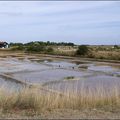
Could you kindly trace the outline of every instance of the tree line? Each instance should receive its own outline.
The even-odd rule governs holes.
[[[74,46],[75,44],[71,42],[60,42],[56,43],[58,42],[54,42],[46,41],[48,42],[39,41],[35,41],[33,42],[34,41],[26,43],[25,44],[21,43],[11,43],[9,44],[10,48],[12,46],[23,46],[34,45],[38,44],[41,45],[45,46],[43,45],[48,46],[52,45],[57,46]]]

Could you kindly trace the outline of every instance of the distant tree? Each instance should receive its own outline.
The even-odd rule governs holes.
[[[46,41],[48,42],[45,44],[50,45],[51,44],[50,41]]]
[[[85,45],[80,45],[77,50],[76,53],[78,55],[84,55],[88,53],[88,47]]]
[[[118,45],[114,45],[114,47],[115,49],[119,49],[119,46]]]
[[[54,51],[52,47],[48,47],[46,50],[46,52],[50,53],[54,53],[52,52]]]
[[[72,43],[68,42],[70,43],[65,42],[61,42],[57,43],[58,42],[54,42],[46,41],[48,42],[38,41],[32,41],[24,44],[22,43],[10,43],[9,46],[15,50],[23,50],[31,52],[33,51],[34,52],[42,52],[45,53],[43,52],[49,53],[51,53],[55,50],[51,47],[54,46],[72,46],[73,48],[74,44],[75,43]]]
[[[23,43],[12,43],[12,41],[9,45],[10,47],[17,46],[23,46]]]
[[[40,52],[45,51],[46,48],[44,48],[46,47],[38,44],[35,45],[31,45],[27,46],[26,51],[30,51],[33,52],[31,51],[36,52]]]

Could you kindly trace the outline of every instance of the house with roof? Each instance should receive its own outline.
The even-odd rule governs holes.
[[[9,43],[5,42],[0,41],[0,48],[8,48],[8,44]]]

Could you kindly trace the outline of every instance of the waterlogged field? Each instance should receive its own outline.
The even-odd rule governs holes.
[[[0,54],[0,99],[0,110],[1,108],[0,116],[6,114],[4,113],[9,113],[20,116],[39,116],[43,115],[43,118],[66,118],[64,117],[71,118],[86,118],[90,117],[95,118],[120,118],[120,66],[119,61],[113,62],[104,62],[92,61],[79,58],[61,57],[46,55],[38,55],[18,53]]]
[[[23,84],[28,84],[33,85],[42,86],[47,89],[51,89],[62,92],[66,91],[76,91],[79,93],[84,87],[85,91],[89,89],[96,90],[96,88],[101,87],[109,91],[109,89],[113,88],[114,87],[120,87],[120,66],[118,63],[114,63],[100,62],[87,61],[79,60],[75,61],[75,60],[60,59],[56,59],[47,57],[27,56],[20,57],[20,56],[11,56],[2,58],[0,58],[0,85],[10,89],[21,89],[23,86]]]

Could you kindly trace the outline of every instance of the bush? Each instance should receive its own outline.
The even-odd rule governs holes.
[[[48,47],[50,48],[47,48],[46,52],[51,53],[55,52],[54,51],[52,47]]]
[[[27,45],[26,51],[33,52],[41,52],[45,51],[45,46],[37,45],[29,45],[28,47]]]
[[[76,52],[77,55],[86,55],[88,52],[88,47],[85,45],[80,45],[78,48],[78,50]]]
[[[10,49],[15,50],[24,50],[24,46],[20,45],[21,46],[14,46]]]
[[[119,46],[118,45],[114,45],[114,47],[115,49],[119,49]]]

